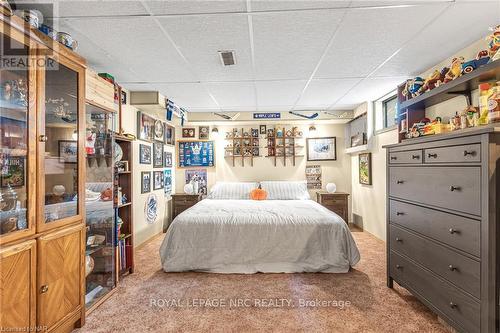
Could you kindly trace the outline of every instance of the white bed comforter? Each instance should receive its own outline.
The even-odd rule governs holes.
[[[264,201],[242,200],[215,200],[205,199],[176,217],[168,229],[160,249],[162,266],[165,272],[197,271],[223,273],[292,272],[317,272],[340,273],[346,272],[359,261],[360,257],[358,249],[346,224],[338,215],[311,200],[272,200]]]

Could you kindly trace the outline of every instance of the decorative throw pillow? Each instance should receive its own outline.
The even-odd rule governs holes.
[[[253,189],[250,193],[250,198],[253,200],[266,200],[267,196],[267,192],[263,189],[262,188],[260,184],[259,187],[257,189]]]

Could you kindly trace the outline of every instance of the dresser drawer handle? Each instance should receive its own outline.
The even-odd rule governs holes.
[[[457,270],[457,267],[453,266],[454,265],[449,265],[448,267],[450,271],[454,271]]]
[[[398,264],[394,267],[396,267],[396,269],[401,269],[404,267]]]
[[[455,309],[457,308],[457,304],[456,304],[452,302],[449,303],[450,308]]]
[[[42,287],[41,285],[40,292],[41,294],[46,293],[48,291],[49,287],[47,285],[43,285]]]
[[[397,157],[395,156],[391,156],[390,159],[393,160],[397,160]]]
[[[402,242],[403,240],[401,238],[397,237],[394,239],[398,242]]]
[[[437,154],[436,153],[430,154],[432,153],[428,153],[428,158],[437,158]]]
[[[474,156],[476,155],[476,151],[470,151],[464,150],[463,154],[464,156],[468,156],[469,155]]]
[[[420,157],[420,155],[412,155],[412,159],[419,159]]]
[[[402,184],[405,182],[402,180],[397,180],[396,184],[397,183],[398,184]]]
[[[459,230],[458,230],[451,228],[450,227],[449,232],[451,234],[453,234],[458,233],[456,234],[460,233]]]
[[[405,215],[405,213],[403,212],[396,212],[396,215],[399,216]]]
[[[449,190],[453,192],[454,191],[460,191],[461,189],[461,187],[457,186],[451,186],[450,185]]]

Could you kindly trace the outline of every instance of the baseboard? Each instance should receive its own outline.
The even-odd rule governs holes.
[[[149,243],[150,242],[159,236],[164,234],[162,230],[160,230],[160,231],[154,234],[145,240],[141,243],[134,246],[134,250],[139,250]]]

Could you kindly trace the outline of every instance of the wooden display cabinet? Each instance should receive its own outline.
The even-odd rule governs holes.
[[[84,106],[85,72],[86,61],[64,46],[52,40],[27,24],[20,18],[7,12],[4,7],[0,7],[0,37],[3,47],[3,56],[12,56],[24,59],[25,67],[2,67],[0,74],[0,160],[3,166],[0,181],[0,275],[1,281],[0,302],[2,307],[0,330],[33,330],[40,325],[45,326],[47,331],[68,332],[84,323],[83,289],[84,275],[84,199],[85,157],[84,153],[85,133]]]

